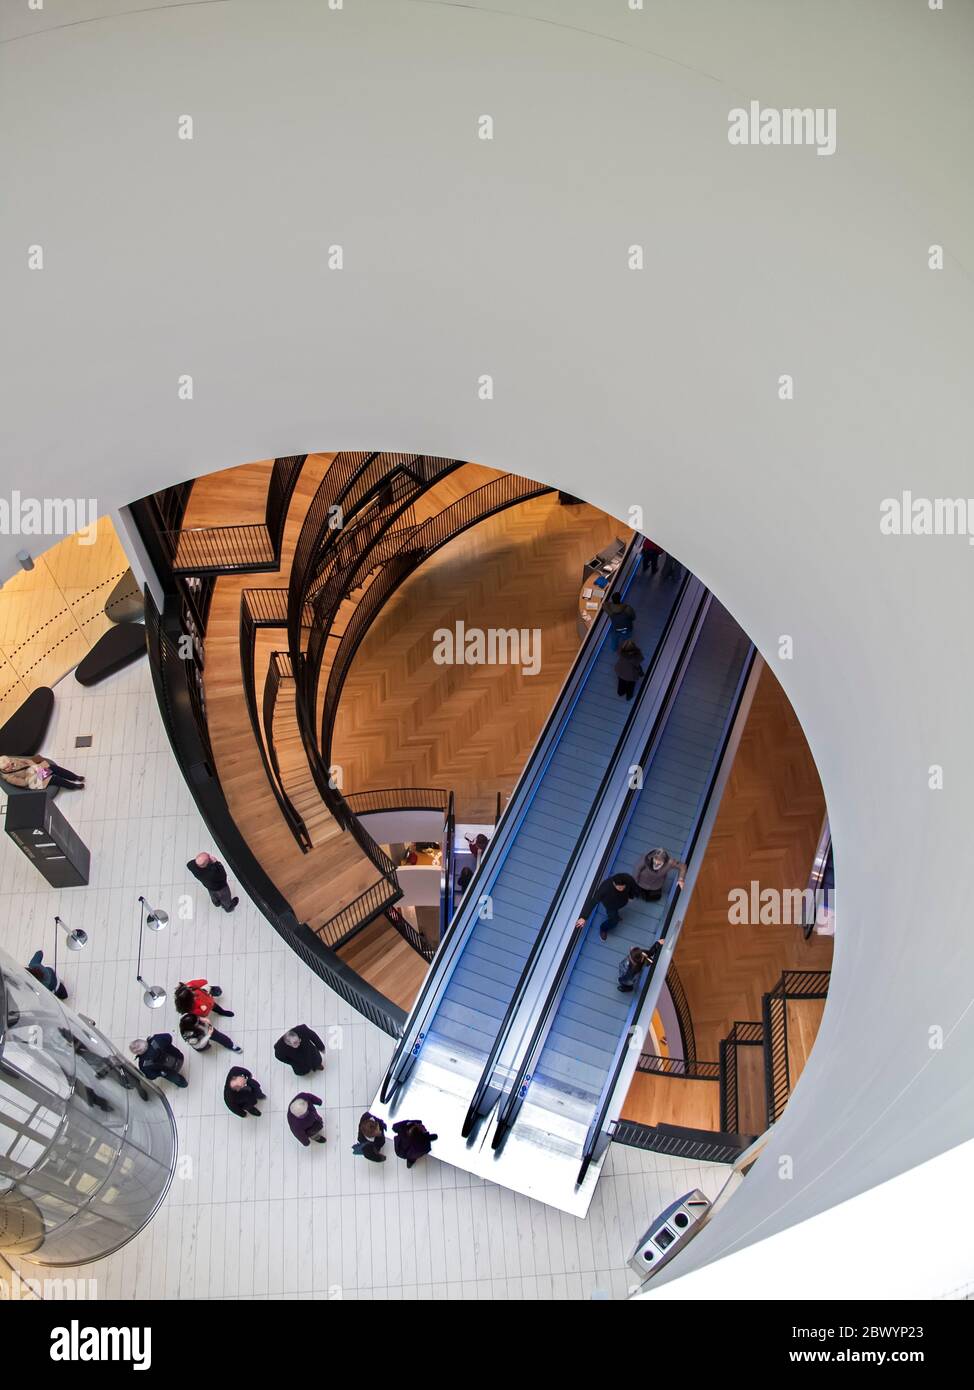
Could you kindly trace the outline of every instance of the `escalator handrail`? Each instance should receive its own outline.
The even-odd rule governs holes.
[[[608,630],[609,622],[604,605],[587,632],[534,745],[513,793],[487,847],[479,857],[461,903],[463,907],[476,901],[482,884],[493,879],[503,862],[500,852],[503,846],[505,858],[511,840],[510,826],[519,824],[533,796],[528,794],[536,785],[568,725],[570,715],[586,684]],[[385,1105],[399,1083],[396,1075],[407,1055],[417,1055],[427,1025],[439,1003],[441,983],[449,961],[458,955],[458,947],[464,934],[458,930],[462,919],[470,927],[475,920],[463,911],[455,914],[437,954],[436,967],[428,972],[404,1030],[382,1081],[379,1098]],[[635,531],[616,572],[616,579],[629,587],[639,561],[637,546],[642,537]]]
[[[631,1030],[645,1003],[671,925],[684,890],[677,881],[672,888],[667,905],[663,927],[657,942],[660,948],[647,970],[645,981],[634,997],[600,1096],[597,1109],[588,1131],[576,1185],[581,1184],[595,1155],[595,1148],[606,1121],[629,1047]],[[703,792],[699,799],[692,829],[683,852],[683,861],[689,866],[698,841],[703,822],[729,745],[756,657],[756,648],[749,643],[742,668]]]
[[[449,792],[445,827],[445,837],[446,841],[442,858],[440,932],[440,942],[444,942],[453,913],[454,883],[455,803],[454,790]]]
[[[639,697],[633,699],[631,707],[572,850],[568,856],[562,873],[495,1037],[470,1104],[464,1124],[464,1133],[469,1133],[483,1097],[489,1086],[499,1055],[506,1043],[537,962],[547,944],[561,901],[577,865],[579,854],[583,847],[609,787],[617,772],[618,761],[639,711],[642,693],[653,676],[671,635],[678,611],[691,583],[699,582],[685,570],[675,593],[670,611],[640,684]],[[669,700],[669,683],[663,697],[663,706]],[[705,602],[708,591],[702,590],[701,603]]]
[[[497,1147],[519,1111],[539,1048],[539,1044],[558,1005],[585,940],[587,926],[574,927],[537,1018],[512,1086],[500,1107],[493,1144]],[[694,618],[648,734],[640,764],[644,768],[649,765],[664,728],[710,604],[711,594],[704,588]],[[602,882],[617,851],[620,838],[620,827],[639,792],[630,787],[615,819],[589,891]],[[681,588],[681,597],[693,577],[687,572]],[[668,622],[665,636],[669,635],[670,626]]]

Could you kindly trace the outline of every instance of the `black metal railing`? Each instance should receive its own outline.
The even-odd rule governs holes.
[[[381,914],[386,912],[403,894],[384,875],[319,927],[310,928],[319,939],[333,950],[337,950]]]
[[[419,491],[461,464],[458,460],[394,453],[347,452],[336,455],[311,502],[296,546],[289,583],[289,649],[295,654],[300,648],[299,612],[309,596],[329,550],[336,545],[343,531],[359,508],[373,499],[389,505],[411,493]]]
[[[695,1035],[689,1003],[682,982],[675,966],[675,962],[671,961],[667,971],[665,985],[669,992],[677,1018],[680,1031],[684,1058],[691,1062],[696,1059]]]
[[[690,1080],[720,1081],[720,1063],[669,1056],[663,1056],[649,1052],[642,1052],[637,1063],[637,1071],[671,1077]]]
[[[754,1141],[754,1137],[730,1132],[710,1132],[663,1124],[648,1126],[622,1119],[616,1122],[611,1137],[613,1141],[644,1150],[681,1158],[688,1161],[734,1164]]]
[[[385,916],[393,928],[411,948],[423,957],[428,963],[432,961],[436,953],[436,947],[428,942],[416,928],[409,922],[398,908],[390,907],[385,910]]]
[[[256,632],[260,628],[280,628],[286,625],[286,589],[247,589],[242,592],[239,630],[240,658],[244,695],[255,741],[272,791],[289,829],[304,853],[311,849],[311,841],[304,822],[284,790],[275,758],[270,755],[273,744],[266,742],[257,701],[255,663]],[[265,682],[265,721],[267,690]]]
[[[455,848],[456,828],[454,792],[449,793],[443,837],[439,937],[440,942],[445,938],[454,910],[455,880]]]
[[[721,1040],[719,1047],[720,1085],[720,1122],[722,1130],[735,1132],[740,1130],[740,1112],[738,1047],[742,1045],[762,1045],[764,1038],[763,1024],[755,1022],[735,1022],[728,1036]]]
[[[440,788],[387,788],[383,789],[345,794],[345,802],[351,812],[358,816],[388,811],[409,810],[428,810],[446,813],[452,794]]]
[[[789,1060],[787,1007],[789,1000],[827,998],[830,971],[785,971],[773,990],[764,996],[762,1007],[765,1054],[765,1076],[768,1126],[776,1123],[785,1109],[791,1092],[790,1060]]]
[[[185,500],[180,509],[175,505],[165,507],[170,516],[179,515],[179,522],[160,527],[160,537],[168,554],[173,574],[215,574],[276,569],[279,565],[285,522],[293,492],[307,455],[279,457],[273,461],[265,506],[264,522],[196,527],[185,527]]]
[[[215,527],[184,528],[176,532],[163,533],[163,540],[169,550],[173,572],[186,574],[219,573],[230,573],[241,570],[256,570],[277,568],[272,543],[263,522]]]

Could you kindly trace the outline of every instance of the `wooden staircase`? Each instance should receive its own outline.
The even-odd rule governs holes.
[[[428,970],[428,964],[395,929],[385,917],[381,916],[370,923],[338,949],[338,955],[359,975],[387,998],[407,1011],[411,1009]]]
[[[736,1022],[720,1046],[720,1116],[722,1129],[733,1128],[739,1132],[759,1134],[778,1121],[811,1053],[823,1015],[830,977],[830,971],[784,971],[776,986],[762,997],[762,1021]]]

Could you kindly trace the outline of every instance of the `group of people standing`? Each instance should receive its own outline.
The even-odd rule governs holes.
[[[243,1049],[213,1024],[212,1017],[233,1018],[235,1013],[220,1003],[223,990],[202,977],[178,984],[174,993],[180,1040],[200,1054],[210,1050],[213,1044],[240,1055]],[[168,1031],[133,1040],[128,1046],[142,1074],[151,1081],[164,1081],[180,1089],[189,1085],[183,1069],[186,1058]],[[295,1076],[303,1077],[323,1070],[324,1042],[315,1031],[303,1023],[287,1030],[274,1044],[274,1059],[290,1067]],[[260,1083],[247,1067],[231,1066],[224,1081],[223,1099],[230,1112],[240,1118],[261,1117],[260,1103],[268,1099]],[[285,1113],[291,1134],[305,1147],[326,1142],[323,1119],[318,1109],[323,1098],[307,1090],[294,1095]],[[212,903],[231,913],[240,900],[231,894],[225,868],[214,857],[203,851],[186,866],[210,894]],[[419,1120],[404,1120],[393,1124],[394,1152],[410,1167],[430,1152],[437,1137]],[[385,1162],[386,1122],[366,1111],[360,1118],[353,1152],[372,1162]],[[62,1001],[68,998],[67,990],[52,967],[44,965],[42,950],[35,951],[27,967],[28,972]]]

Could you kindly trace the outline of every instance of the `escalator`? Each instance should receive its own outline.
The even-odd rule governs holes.
[[[651,1012],[650,987],[660,988],[680,924],[673,926],[681,895],[675,883],[659,902],[632,901],[605,943],[599,938],[600,909],[590,916],[585,930],[577,934],[570,925],[582,902],[566,903],[561,923],[562,953],[550,976],[550,985],[535,1015],[517,1070],[502,1079],[492,1144],[502,1150],[513,1127],[523,1147],[528,1141],[571,1164],[581,1183],[591,1162],[603,1152],[623,1099],[631,1032],[638,1017]],[[706,843],[701,834],[709,809],[716,812],[715,788],[752,664],[754,652],[749,640],[716,599],[711,598],[691,655],[642,756],[643,786],[628,795],[589,886],[620,872],[631,873],[644,852],[661,845],[689,863],[693,876]],[[663,939],[631,995],[617,989],[618,964],[631,946],[652,947]]]
[[[590,630],[501,821],[463,897],[407,1024],[382,1086],[378,1102],[404,1114],[421,1092],[430,1128],[452,1124],[458,1132],[472,1092],[526,965],[545,943],[549,908],[573,862],[580,836],[601,801],[601,788],[622,739],[635,720],[642,700],[626,701],[616,695],[615,658],[607,616],[601,612]],[[638,550],[631,545],[613,586],[622,589],[638,614],[633,637],[644,652],[648,673],[643,692],[651,690],[659,656],[667,647],[667,638],[699,582],[687,575],[680,584],[639,572]]]

